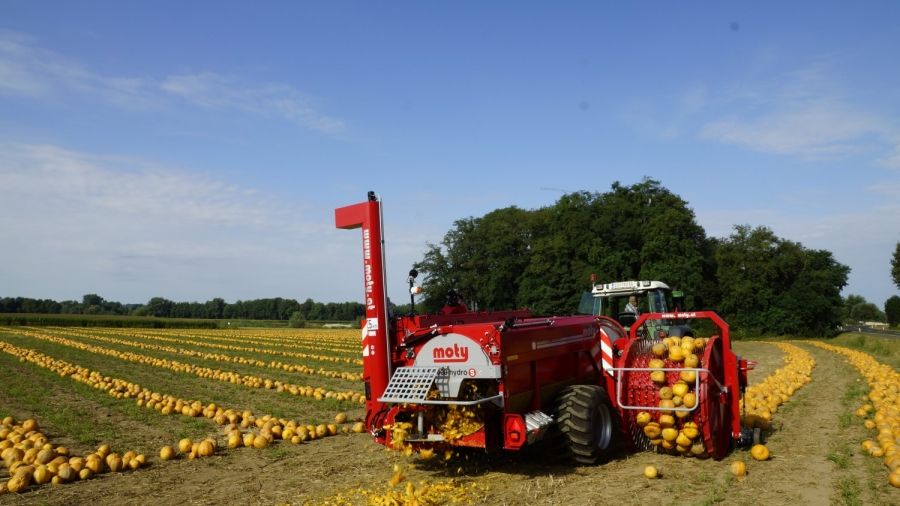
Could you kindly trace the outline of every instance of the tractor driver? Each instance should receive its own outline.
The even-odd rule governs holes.
[[[638,306],[637,300],[635,295],[631,295],[628,300],[628,302],[625,308],[625,312],[633,313],[637,318],[640,312]]]

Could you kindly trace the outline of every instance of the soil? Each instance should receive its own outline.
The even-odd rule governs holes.
[[[767,439],[772,458],[765,462],[753,461],[746,450],[736,450],[722,461],[690,459],[650,453],[616,455],[601,465],[581,467],[545,463],[549,457],[532,452],[521,454],[470,455],[456,458],[449,463],[408,458],[375,444],[367,435],[342,435],[295,446],[282,443],[261,451],[249,449],[228,450],[207,459],[153,464],[137,472],[104,475],[92,480],[56,487],[41,487],[25,494],[0,496],[0,505],[39,504],[59,505],[188,504],[322,504],[342,494],[364,504],[363,496],[351,494],[356,487],[383,490],[395,464],[406,466],[409,481],[439,482],[453,477],[463,484],[477,484],[469,497],[473,504],[508,505],[533,504],[562,505],[631,504],[772,504],[817,505],[841,502],[840,483],[851,475],[864,482],[863,466],[838,469],[828,457],[835,442],[849,437],[838,421],[847,408],[841,399],[860,377],[839,355],[812,346],[800,345],[816,359],[812,380],[775,414],[774,429]],[[746,358],[759,361],[760,367],[750,375],[753,383],[783,364],[783,353],[770,343],[735,343],[735,350]],[[900,503],[900,492],[874,492],[863,486],[860,499],[868,503]],[[729,464],[736,459],[746,461],[749,475],[739,480],[730,475]],[[661,471],[661,479],[649,480],[641,475],[645,466],[653,464]],[[859,439],[849,443],[857,448]]]

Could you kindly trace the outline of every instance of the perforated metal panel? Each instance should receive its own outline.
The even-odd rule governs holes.
[[[440,367],[399,367],[394,372],[379,402],[418,403],[425,401],[439,371]]]

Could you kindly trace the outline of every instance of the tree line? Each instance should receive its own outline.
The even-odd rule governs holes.
[[[205,302],[177,302],[161,297],[153,297],[145,304],[125,304],[106,300],[97,294],[85,294],[80,301],[68,300],[60,302],[48,299],[34,299],[22,297],[10,297],[0,298],[0,313],[25,313],[146,316],[173,318],[276,320],[300,322],[305,321],[358,321],[365,313],[363,304],[358,302],[324,303],[307,299],[301,303],[294,299],[276,298],[266,298],[229,303],[218,297]]]
[[[830,251],[807,248],[797,242],[781,238],[765,226],[736,225],[728,238],[708,237],[685,200],[651,179],[627,187],[616,182],[607,193],[579,192],[563,195],[554,205],[533,210],[508,207],[456,221],[439,244],[430,244],[422,260],[414,266],[423,274],[422,285],[426,294],[420,304],[426,311],[440,308],[449,289],[455,289],[469,303],[484,309],[507,309],[527,307],[539,314],[572,314],[583,291],[589,290],[591,273],[601,282],[656,279],[687,293],[689,306],[716,309],[740,335],[831,335],[861,301],[859,296],[848,304],[839,294],[846,284],[850,268],[836,261]]]

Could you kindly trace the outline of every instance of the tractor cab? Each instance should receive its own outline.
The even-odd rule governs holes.
[[[642,313],[666,313],[684,310],[684,300],[682,292],[673,290],[663,282],[643,280],[593,284],[591,291],[582,294],[578,313],[609,317],[615,319],[628,331]],[[654,320],[647,324],[653,328],[646,328],[646,336],[655,336],[662,332],[668,335],[692,335],[690,329],[673,321],[667,320]],[[633,311],[629,303],[633,296],[637,312]]]

